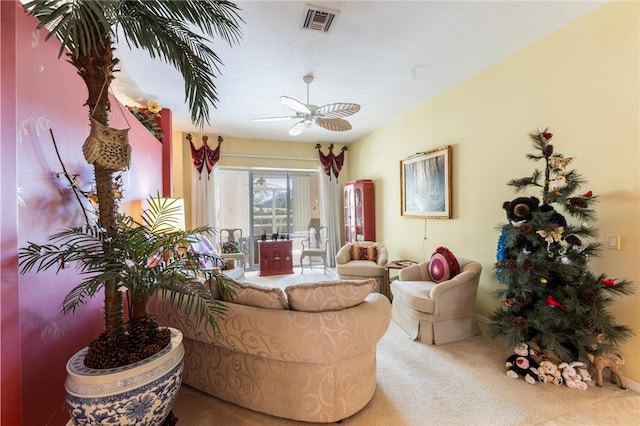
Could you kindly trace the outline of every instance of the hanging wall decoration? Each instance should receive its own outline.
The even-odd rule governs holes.
[[[203,142],[201,147],[196,149],[193,142],[191,134],[187,134],[186,137],[190,144],[192,157],[194,166],[199,174],[199,179],[201,179],[201,174],[206,164],[208,179],[213,168],[220,158],[220,151],[223,138],[219,135],[217,139],[218,143],[216,149],[212,149],[207,145],[208,136],[204,135],[201,137]]]
[[[331,181],[332,172],[336,179],[336,183],[344,163],[344,157],[347,147],[342,147],[340,154],[336,155],[333,152],[334,145],[330,143],[329,149],[329,153],[327,154],[322,153],[320,144],[316,144],[316,149],[318,149],[320,163],[321,163],[324,173],[328,175]]]

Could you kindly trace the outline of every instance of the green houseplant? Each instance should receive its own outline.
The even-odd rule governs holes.
[[[149,208],[142,211],[140,222],[128,215],[118,213],[116,217],[116,231],[110,234],[98,224],[67,228],[50,236],[47,244],[30,243],[19,251],[19,265],[22,274],[34,270],[38,272],[52,268],[59,271],[68,264],[73,265],[84,279],[65,296],[62,305],[63,314],[72,313],[89,298],[99,294],[106,282],[114,282],[127,301],[128,318],[126,332],[113,336],[104,334],[90,344],[84,364],[92,368],[112,368],[139,361],[158,352],[169,343],[170,335],[169,330],[160,328],[147,313],[146,306],[149,298],[158,293],[168,294],[172,303],[187,314],[195,313],[200,320],[208,319],[215,327],[216,317],[224,312],[224,307],[213,296],[216,292],[225,293],[233,290],[214,269],[202,266],[224,263],[218,255],[198,252],[189,249],[191,244],[197,242],[197,234],[214,234],[213,228],[205,226],[189,230],[179,230],[176,221],[177,214],[181,208],[174,199],[161,198],[159,195],[148,199]]]
[[[237,42],[240,36],[238,9],[234,3],[222,0],[172,1],[113,0],[109,1],[73,0],[61,2],[57,0],[35,0],[22,5],[25,11],[39,20],[38,28],[46,28],[49,32],[46,38],[55,37],[61,42],[59,57],[64,55],[77,70],[88,90],[87,106],[91,117],[92,128],[98,125],[108,126],[110,106],[108,95],[111,83],[114,79],[118,60],[114,55],[114,40],[117,35],[129,45],[140,49],[172,65],[182,74],[185,84],[185,98],[191,111],[192,122],[202,127],[209,119],[209,108],[218,101],[214,80],[221,64],[220,58],[207,45],[209,38],[217,36],[230,44]],[[129,232],[137,235],[138,231],[130,219],[117,214],[114,190],[114,175],[129,164],[113,168],[90,161],[85,152],[85,158],[93,165],[98,203],[98,216],[99,230],[91,228],[94,235],[86,232],[74,236],[80,241],[90,238],[117,241]],[[97,287],[103,291],[105,330],[99,340],[117,342],[128,332],[125,327],[123,294],[120,290],[120,281],[112,272],[102,274],[104,281]],[[126,289],[132,306],[138,305],[136,290]],[[65,300],[71,312],[80,297]],[[51,257],[42,267],[52,267],[57,258]],[[69,229],[61,238],[73,236]],[[76,296],[93,296],[93,291]],[[172,237],[178,242],[181,238],[177,235]],[[145,247],[150,250],[156,247]]]

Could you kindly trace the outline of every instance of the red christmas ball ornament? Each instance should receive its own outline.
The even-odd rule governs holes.
[[[550,140],[553,136],[553,134],[549,132],[543,132],[541,133],[544,138],[548,140]]]
[[[588,198],[593,196],[593,192],[591,190],[581,195],[583,197]]]

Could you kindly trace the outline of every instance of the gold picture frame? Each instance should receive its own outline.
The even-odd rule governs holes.
[[[430,151],[419,153],[400,161],[401,203],[401,216],[412,218],[428,218],[451,219],[451,147],[447,145]]]

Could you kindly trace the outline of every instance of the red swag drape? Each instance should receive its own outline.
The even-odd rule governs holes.
[[[328,175],[331,181],[332,172],[336,179],[336,183],[338,183],[337,179],[342,168],[344,163],[344,158],[347,147],[342,147],[340,154],[336,155],[333,152],[334,145],[332,143],[329,147],[329,153],[325,155],[321,150],[321,145],[317,144],[315,149],[318,149],[319,156],[319,160],[322,166],[324,173]]]
[[[201,174],[206,164],[208,179],[210,178],[210,174],[220,157],[221,144],[224,139],[219,135],[217,139],[218,143],[216,149],[211,149],[208,145],[208,136],[204,135],[202,137],[203,143],[201,147],[196,149],[193,143],[192,135],[188,133],[186,137],[189,141],[191,150],[191,154],[194,166],[199,174],[199,179],[201,179]]]

